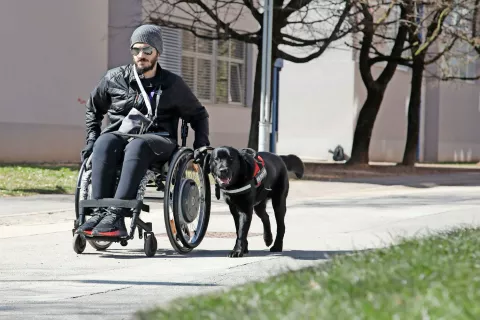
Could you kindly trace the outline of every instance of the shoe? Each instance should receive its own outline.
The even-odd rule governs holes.
[[[125,215],[123,214],[124,210],[123,208],[114,208],[112,207],[107,209],[107,212],[105,216],[100,222],[92,231],[92,235],[95,236],[120,237],[125,237],[129,235],[126,228],[124,219]]]
[[[90,235],[95,226],[97,226],[105,216],[106,215],[106,211],[102,208],[94,208],[93,213],[89,219],[79,227],[77,229],[75,233],[79,234],[84,233],[82,234]]]

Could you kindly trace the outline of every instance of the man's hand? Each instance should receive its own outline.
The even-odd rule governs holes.
[[[205,146],[194,150],[194,163],[203,165],[203,160],[204,162],[205,155],[208,150],[209,149]]]
[[[82,163],[90,156],[93,151],[94,142],[93,141],[89,141],[81,152],[81,161]]]

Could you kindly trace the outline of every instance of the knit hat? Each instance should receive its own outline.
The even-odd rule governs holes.
[[[140,42],[148,44],[153,47],[158,51],[159,55],[161,55],[163,51],[163,46],[162,31],[160,27],[156,25],[146,24],[147,25],[142,25],[135,29],[131,36],[130,43],[130,49],[136,43]]]

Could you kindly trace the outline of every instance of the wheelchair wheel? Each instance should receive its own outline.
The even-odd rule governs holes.
[[[79,254],[83,253],[86,247],[86,241],[81,235],[77,234],[75,234],[72,242],[73,248],[76,253]]]
[[[167,233],[170,242],[173,248],[179,253],[184,254],[189,252],[200,244],[204,237],[209,223],[211,202],[211,197],[209,177],[200,166],[193,163],[193,149],[183,147],[179,149],[170,163],[166,180],[164,200],[164,216]]]
[[[79,221],[80,211],[79,204],[81,200],[85,200],[91,198],[91,181],[90,176],[86,177],[87,181],[88,189],[86,195],[82,190],[82,180],[86,174],[90,175],[91,165],[90,167],[89,159],[86,159],[82,164],[78,175],[75,193],[75,212],[76,216],[75,225],[74,224],[75,229],[79,227],[79,223],[82,223]],[[102,251],[105,250],[111,246],[112,242],[108,241],[92,240],[86,240],[92,247],[98,251]]]

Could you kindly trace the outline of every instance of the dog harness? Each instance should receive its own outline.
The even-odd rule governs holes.
[[[229,194],[240,194],[249,190],[252,188],[258,188],[262,187],[262,183],[264,179],[265,179],[267,175],[267,171],[266,171],[264,159],[256,154],[253,156],[254,160],[254,171],[253,176],[251,182],[242,187],[235,189],[231,189],[227,190],[222,188],[222,192]],[[215,186],[216,196],[218,200],[220,197],[220,187],[216,182]]]

